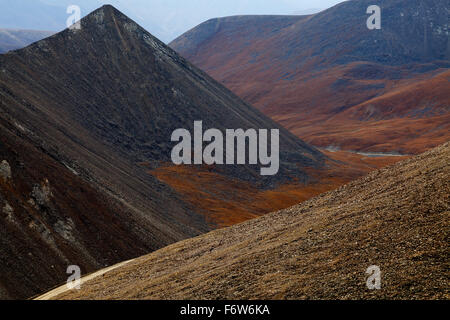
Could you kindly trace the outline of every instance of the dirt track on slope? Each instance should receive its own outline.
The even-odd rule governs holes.
[[[113,270],[124,266],[129,263],[133,261],[134,260],[130,260],[123,262],[95,272],[80,279],[81,281],[80,286],[83,286],[84,283],[100,276],[104,275],[109,272]],[[42,295],[34,299],[35,300],[49,300],[55,297],[68,291],[70,291],[73,289],[69,289],[67,285],[65,284]]]
[[[180,242],[140,258],[125,266],[111,271],[102,278],[95,278],[77,291],[64,292],[55,299],[304,299],[449,299],[449,266],[450,162],[450,142],[442,146],[424,154],[374,172],[359,180],[293,207],[225,229]],[[381,290],[369,290],[366,285],[366,269],[374,264],[381,268]]]

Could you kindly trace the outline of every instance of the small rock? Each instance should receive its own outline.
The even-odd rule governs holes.
[[[53,195],[51,191],[49,182],[46,178],[41,184],[35,184],[32,191],[31,196],[38,205],[43,206],[48,204],[50,200],[50,199]]]
[[[13,217],[14,210],[11,206],[6,200],[4,206],[2,210],[4,214],[6,214],[8,220],[12,222],[14,222],[14,215]]]
[[[31,198],[26,202],[32,206],[32,207],[37,208],[35,201]]]
[[[75,227],[74,223],[73,222],[70,218],[65,221],[59,220],[54,226],[56,232],[60,234],[63,238],[69,241],[75,241],[75,239],[72,233]]]
[[[11,179],[11,168],[9,164],[6,160],[3,160],[0,164],[0,176],[4,181],[8,181],[6,180]]]

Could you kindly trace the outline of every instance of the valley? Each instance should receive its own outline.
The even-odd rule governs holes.
[[[445,271],[448,260],[450,173],[449,163],[450,145],[447,143],[428,152],[374,172],[335,190],[321,195],[296,206],[169,246],[105,274],[102,279],[96,278],[90,281],[79,291],[66,291],[54,299],[218,299],[222,300],[251,299],[336,299],[343,300],[366,299],[449,299],[448,278]],[[382,290],[367,290],[365,273],[370,264],[380,266],[382,273]]]
[[[232,300],[247,299],[292,300],[449,299],[448,281],[450,85],[447,1],[394,0],[381,3],[382,28],[369,30],[366,25],[368,0],[349,0],[312,15],[242,15],[209,19],[166,45],[113,6],[106,4],[80,19],[79,28],[54,32],[0,29],[0,299],[113,300],[159,299]],[[382,285],[376,290],[367,290],[366,271],[372,266],[381,269]],[[68,266],[75,266],[83,276],[81,290],[67,290]]]

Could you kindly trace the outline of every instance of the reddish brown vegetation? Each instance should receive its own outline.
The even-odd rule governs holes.
[[[390,88],[376,97],[355,105],[342,112],[333,114],[331,109],[328,117],[323,114],[310,115],[306,125],[298,125],[303,119],[303,114],[294,114],[289,111],[285,114],[274,110],[270,110],[274,119],[279,121],[294,133],[314,145],[326,147],[332,145],[348,150],[381,151],[395,151],[408,154],[417,154],[449,140],[450,136],[450,115],[449,111],[450,99],[450,71],[446,71],[433,76],[424,76],[392,83]],[[348,92],[352,99],[363,99],[358,97],[358,92]],[[335,101],[336,104],[342,104],[346,101]],[[332,106],[330,102],[324,102],[324,105]],[[326,92],[326,88],[320,89]]]
[[[202,24],[183,35],[171,43],[172,47],[241,97],[254,105],[308,143],[323,147],[333,145],[348,150],[381,151],[395,151],[408,154],[416,154],[450,140],[449,113],[450,94],[448,37],[438,28],[447,28],[448,17],[442,14],[448,4],[444,1],[426,3],[418,0],[400,0],[385,2],[382,6],[384,20],[382,32],[371,32],[365,27],[366,9],[370,1],[360,1],[343,3],[313,16],[244,16],[213,19]],[[421,30],[428,29],[433,26],[426,38]]]
[[[306,170],[314,182],[307,184],[295,183],[282,185],[272,190],[259,190],[252,184],[220,175],[205,166],[164,166],[150,172],[159,179],[172,187],[199,212],[205,215],[208,222],[213,226],[224,227],[245,221],[249,219],[292,206],[325,192],[332,190],[371,171],[404,159],[406,157],[383,157],[371,158],[347,152],[332,152],[322,151],[333,160],[328,162],[327,167],[319,170],[310,168]]]

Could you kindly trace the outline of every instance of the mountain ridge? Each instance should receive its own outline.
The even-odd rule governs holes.
[[[50,31],[29,30],[21,29],[0,29],[0,54],[8,51],[22,48],[36,41],[38,41],[54,34],[54,32]]]
[[[242,98],[255,106],[307,142],[319,147],[338,146],[342,149],[375,152],[385,152],[418,153],[426,151],[431,145],[422,143],[431,137],[432,147],[445,142],[449,135],[445,131],[448,120],[448,91],[442,91],[438,94],[445,97],[438,101],[432,98],[433,90],[425,91],[414,111],[414,117],[395,114],[397,101],[387,100],[376,113],[395,115],[394,121],[375,118],[345,120],[345,115],[357,111],[360,105],[380,96],[385,96],[399,87],[416,85],[426,80],[435,81],[435,77],[448,71],[450,58],[450,46],[448,40],[448,20],[445,13],[450,11],[448,2],[440,0],[418,1],[399,0],[387,2],[347,1],[314,15],[299,17],[281,17],[277,16],[261,18],[250,16],[235,18],[221,18],[203,23],[170,43],[171,47],[193,63],[207,72]],[[382,30],[368,30],[366,26],[367,15],[366,10],[369,5],[380,5],[382,13]],[[447,106],[444,115],[436,118],[434,104]],[[418,137],[407,130],[411,126],[425,134]],[[431,122],[443,129],[430,134],[432,129],[427,122]],[[381,134],[376,140],[370,135],[373,131]],[[362,131],[355,135],[355,128]],[[431,111],[420,113],[419,109]],[[210,34],[206,39],[202,34]]]

